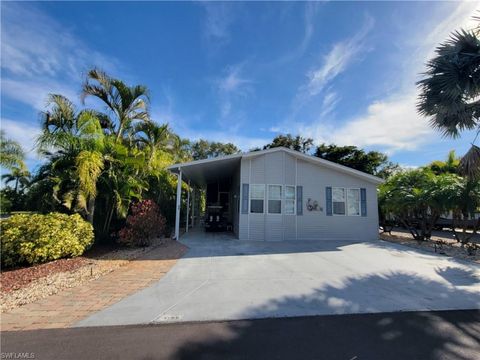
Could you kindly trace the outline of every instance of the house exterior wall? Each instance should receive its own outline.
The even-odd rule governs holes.
[[[238,236],[240,240],[271,241],[294,240],[359,240],[366,241],[378,238],[378,218],[376,185],[358,177],[351,175],[300,159],[284,151],[278,151],[257,156],[242,158],[240,173],[240,189],[242,193],[242,184],[264,184],[266,188],[263,214],[246,213],[239,212],[239,219]],[[366,216],[343,216],[337,215],[327,216],[326,211],[326,187],[366,188],[366,204],[367,212]],[[285,215],[284,204],[282,200],[282,214],[268,214],[268,190],[267,185],[284,185],[303,186],[302,215]],[[307,206],[308,198],[318,202],[320,211],[308,211]]]

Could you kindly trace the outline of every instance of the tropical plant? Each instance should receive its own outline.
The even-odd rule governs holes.
[[[117,141],[121,139],[126,135],[130,137],[134,135],[135,124],[150,121],[148,110],[149,99],[148,90],[144,85],[128,86],[122,81],[109,76],[104,72],[98,69],[93,69],[88,72],[86,80],[83,86],[82,98],[84,101],[86,97],[91,96],[95,97],[103,102],[107,109],[108,114],[104,114],[103,119],[107,120],[105,123],[105,127],[110,133],[114,135]]]
[[[159,211],[158,205],[151,200],[144,200],[136,203],[132,204],[130,211],[126,221],[126,226],[119,231],[119,243],[129,246],[146,246],[150,245],[153,238],[158,237],[163,235],[166,221]]]
[[[425,167],[428,168],[437,175],[447,173],[458,174],[459,170],[460,160],[456,156],[455,150],[451,150],[448,154],[446,161],[437,160],[430,163],[430,164]]]
[[[450,201],[450,206],[453,217],[453,231],[456,239],[463,244],[470,242],[480,227],[480,218],[476,218],[476,214],[480,213],[480,182],[467,177],[465,178],[459,178],[457,182],[454,190],[451,194]],[[457,231],[457,229],[461,229],[461,231]],[[474,231],[467,231],[471,229]]]
[[[79,256],[92,245],[94,237],[92,226],[81,218],[78,214],[70,215],[55,213],[51,213],[46,215],[36,214],[16,214],[7,219],[2,220],[2,231],[0,235],[2,252],[2,266],[14,266],[40,263],[66,257]]]
[[[5,131],[0,129],[0,166],[12,170],[15,168],[25,169],[24,159],[25,155],[23,149],[19,143],[6,137]]]
[[[15,193],[17,193],[22,189],[28,186],[30,179],[30,172],[25,168],[16,167],[12,167],[10,173],[4,174],[3,173],[2,178],[5,184],[8,184],[12,182],[14,183],[14,189]]]
[[[51,160],[42,170],[46,172],[49,179],[56,184],[52,189],[53,197],[70,210],[80,210],[84,211],[89,222],[93,223],[97,181],[104,167],[105,157],[104,159],[105,138],[97,112],[89,110],[78,111],[71,101],[60,95],[53,94],[48,97],[49,110],[42,113],[42,121],[43,131],[38,140],[39,152]]]
[[[427,70],[424,74],[425,78],[418,82],[420,94],[417,108],[420,114],[429,117],[431,125],[442,132],[445,136],[458,137],[462,131],[477,129],[477,137],[480,130],[480,41],[477,29],[469,31],[463,30],[452,33],[449,39],[436,49],[436,56],[427,63]],[[480,149],[474,145],[476,138],[472,141],[472,148],[462,159],[460,166],[462,173],[472,178],[477,177],[480,173]]]
[[[432,231],[439,217],[450,210],[461,178],[453,174],[448,174],[436,175],[428,169],[418,169],[398,173],[389,178],[380,188],[379,195],[380,210],[383,218],[393,217],[410,231],[413,238],[420,241],[429,239]]]

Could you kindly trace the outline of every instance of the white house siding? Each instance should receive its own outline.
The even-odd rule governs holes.
[[[303,240],[330,239],[355,240],[371,240],[378,237],[378,215],[376,186],[367,181],[301,160],[297,161],[297,178],[298,184],[303,186],[303,200],[304,205],[303,216],[297,216],[297,238]],[[365,188],[367,201],[367,216],[326,216],[326,186],[336,187],[355,188]],[[309,198],[318,201],[319,205],[324,211],[307,211],[305,205]]]
[[[242,184],[264,184],[299,185],[303,187],[303,215],[285,215],[282,208],[282,215],[267,213],[267,196],[264,205],[264,214],[240,214],[238,238],[242,240],[272,241],[293,240],[371,240],[378,237],[378,218],[376,185],[360,178],[299,159],[282,150],[253,157],[242,158],[240,179]],[[326,216],[326,186],[353,188],[365,188],[367,201],[367,216]],[[318,201],[322,211],[307,211],[306,204],[308,198]]]

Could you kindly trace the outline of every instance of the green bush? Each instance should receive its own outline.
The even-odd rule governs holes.
[[[39,214],[17,214],[1,221],[1,262],[3,266],[14,266],[41,263],[65,257],[72,257],[81,255],[84,251],[90,247],[94,239],[93,227],[78,214],[70,215],[58,213],[50,213],[45,215]]]

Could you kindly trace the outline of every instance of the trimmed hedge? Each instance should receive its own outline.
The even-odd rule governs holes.
[[[45,215],[39,214],[17,214],[1,221],[1,262],[3,266],[14,266],[30,264],[37,264],[61,258],[79,256],[92,245],[94,238],[94,234],[92,225],[84,220],[79,214],[69,215],[58,213],[50,213]]]

